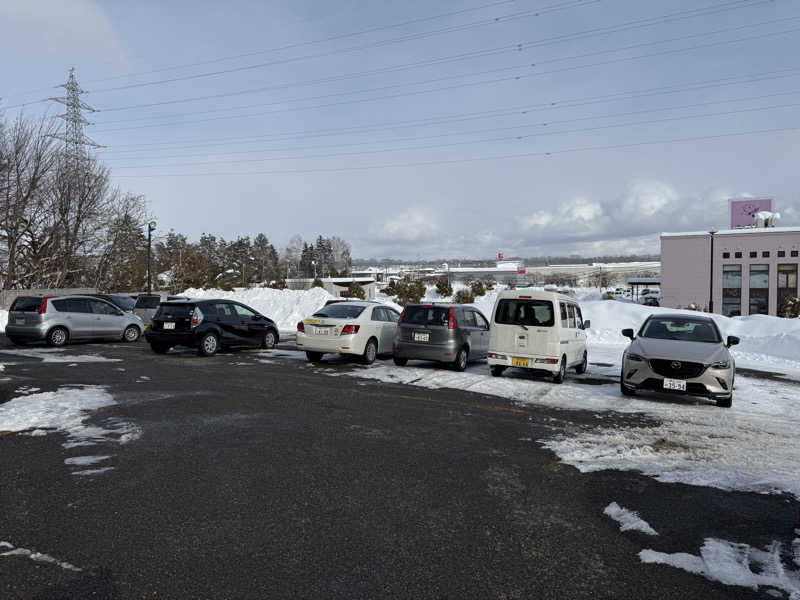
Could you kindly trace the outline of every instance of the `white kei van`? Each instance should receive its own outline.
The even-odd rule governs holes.
[[[500,376],[506,368],[513,367],[548,372],[557,384],[564,380],[568,368],[575,368],[578,374],[585,373],[587,366],[587,336],[585,330],[589,328],[589,321],[583,321],[580,307],[574,299],[559,293],[521,289],[500,292],[494,307],[491,322],[488,362],[493,376]]]

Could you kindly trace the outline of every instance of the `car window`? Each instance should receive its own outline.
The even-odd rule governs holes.
[[[128,297],[124,296],[115,295],[110,297],[110,301],[116,304],[124,310],[131,311],[135,305],[135,301]]]
[[[142,309],[153,309],[158,308],[161,301],[161,297],[157,295],[140,295],[137,299],[135,303],[135,308]]]
[[[231,304],[225,303],[218,303],[214,305],[215,311],[217,315],[220,319],[230,319],[236,316],[236,313]]]
[[[90,312],[87,300],[83,299],[67,298],[66,299],[56,300],[51,302],[58,312],[82,313],[86,313]]]
[[[573,305],[567,305],[568,317],[568,327],[574,329],[576,325],[575,318],[575,311]]]
[[[387,321],[395,323],[399,320],[400,314],[396,311],[392,309],[387,307],[388,308],[384,308],[384,312],[387,317]]]
[[[38,312],[42,303],[42,297],[17,297],[12,304],[11,311],[20,312]]]
[[[156,320],[177,319],[190,317],[194,310],[195,306],[191,304],[174,304],[162,303],[159,307],[153,318]]]
[[[581,310],[579,306],[575,305],[574,307],[575,311],[576,326],[580,329],[584,328],[583,327],[583,322]]]
[[[640,332],[640,337],[657,339],[713,343],[719,343],[721,338],[716,327],[713,322],[689,318],[673,317],[654,317],[647,321]]]
[[[447,326],[449,323],[450,308],[438,306],[410,306],[405,308],[405,314],[403,323],[418,326]]]
[[[475,311],[474,314],[476,321],[478,327],[484,329],[489,329],[489,324],[485,317],[479,312]]]
[[[371,320],[376,321],[387,321],[383,308],[377,307],[372,310]]]
[[[477,327],[477,323],[475,319],[474,312],[470,310],[464,310],[463,325],[469,327]]]
[[[504,299],[499,302],[495,317],[495,322],[499,324],[504,324],[547,327],[552,327],[555,322],[553,303],[547,300],[519,299]]]
[[[233,309],[239,316],[251,318],[251,317],[255,316],[255,312],[243,306],[237,304],[233,304]]]
[[[567,309],[565,303],[560,302],[560,313],[561,327],[564,328],[568,327],[568,322]]]
[[[110,304],[104,301],[98,300],[88,300],[90,305],[92,313],[96,314],[105,315],[115,315],[115,316],[119,314],[119,310]]]
[[[313,314],[314,317],[322,317],[348,319],[359,317],[366,307],[357,305],[342,303],[336,303],[325,307]]]

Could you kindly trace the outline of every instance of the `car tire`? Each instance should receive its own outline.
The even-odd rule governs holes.
[[[491,375],[494,377],[501,377],[505,371],[506,367],[499,365],[493,365],[490,367]]]
[[[168,345],[160,343],[150,343],[151,350],[155,353],[161,355],[165,354],[172,348]]]
[[[455,359],[452,364],[452,366],[455,371],[462,372],[466,369],[468,362],[468,350],[462,347],[458,352]]]
[[[124,342],[131,343],[137,342],[141,334],[140,329],[135,325],[130,325],[124,330],[122,338]]]
[[[262,349],[270,350],[275,348],[277,343],[277,337],[276,332],[270,329],[265,334],[261,344]]]
[[[624,374],[621,370],[620,377],[620,390],[622,395],[627,396],[635,396],[635,390],[629,388],[624,385],[623,380]]]
[[[717,399],[716,402],[717,407],[728,408],[732,407],[732,400],[733,394],[731,393],[730,395],[725,398]]]
[[[562,384],[566,377],[566,373],[567,369],[566,364],[566,358],[562,357],[560,364],[559,371],[553,375],[553,381],[558,384]]]
[[[364,352],[362,356],[362,364],[369,365],[373,364],[377,357],[378,347],[378,343],[374,338],[370,338],[366,344]]]
[[[69,337],[68,331],[62,327],[55,327],[48,332],[46,339],[48,345],[54,347],[60,347],[66,344]]]
[[[215,355],[219,349],[219,340],[216,334],[209,332],[202,336],[198,348],[198,355],[209,357]]]
[[[393,359],[395,365],[398,366],[403,367],[407,365],[408,361],[409,360],[405,358],[395,357]]]
[[[576,367],[576,374],[583,374],[587,371],[588,365],[588,353],[584,350],[582,362]]]
[[[15,337],[8,337],[9,341],[14,345],[17,346],[23,346],[27,343],[25,341],[19,338]]]
[[[319,352],[307,351],[306,354],[308,361],[313,363],[317,363],[321,361],[323,356],[323,353]]]

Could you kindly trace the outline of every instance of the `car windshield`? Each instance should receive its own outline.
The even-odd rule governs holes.
[[[321,309],[312,316],[317,317],[337,318],[342,319],[356,318],[362,313],[365,307],[351,304],[341,303],[332,304]]]
[[[644,338],[712,343],[717,343],[721,341],[717,328],[711,321],[686,318],[662,317],[648,319],[639,335]]]
[[[133,310],[135,305],[135,301],[129,297],[125,296],[118,295],[109,296],[109,301],[111,301],[124,310],[129,311]]]
[[[423,326],[447,326],[449,323],[449,315],[450,311],[449,307],[417,306],[410,306],[405,308],[405,314],[403,318],[403,324]]]
[[[555,324],[553,305],[552,301],[544,300],[522,299],[504,299],[499,302],[495,317],[495,322],[499,324],[504,324],[545,327],[551,327]]]

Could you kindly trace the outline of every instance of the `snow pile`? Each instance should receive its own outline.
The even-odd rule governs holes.
[[[294,331],[299,321],[309,316],[321,308],[333,296],[322,288],[313,288],[309,290],[280,290],[269,288],[259,288],[239,289],[229,292],[216,289],[201,289],[191,288],[182,293],[183,296],[200,299],[230,299],[239,301],[275,321],[280,331]]]
[[[620,531],[626,531],[630,530],[639,531],[652,536],[659,535],[654,529],[635,512],[619,506],[616,502],[613,502],[604,509],[603,513],[620,523]]]
[[[781,555],[781,544],[774,542],[763,551],[745,544],[739,544],[708,537],[701,548],[699,556],[686,553],[663,553],[648,549],[643,550],[638,554],[643,563],[670,565],[724,584],[745,587],[756,590],[760,587],[767,587],[783,591],[789,595],[790,600],[800,600],[800,571],[784,564]]]
[[[6,310],[0,310],[0,332],[4,332],[8,319],[8,311]]]

